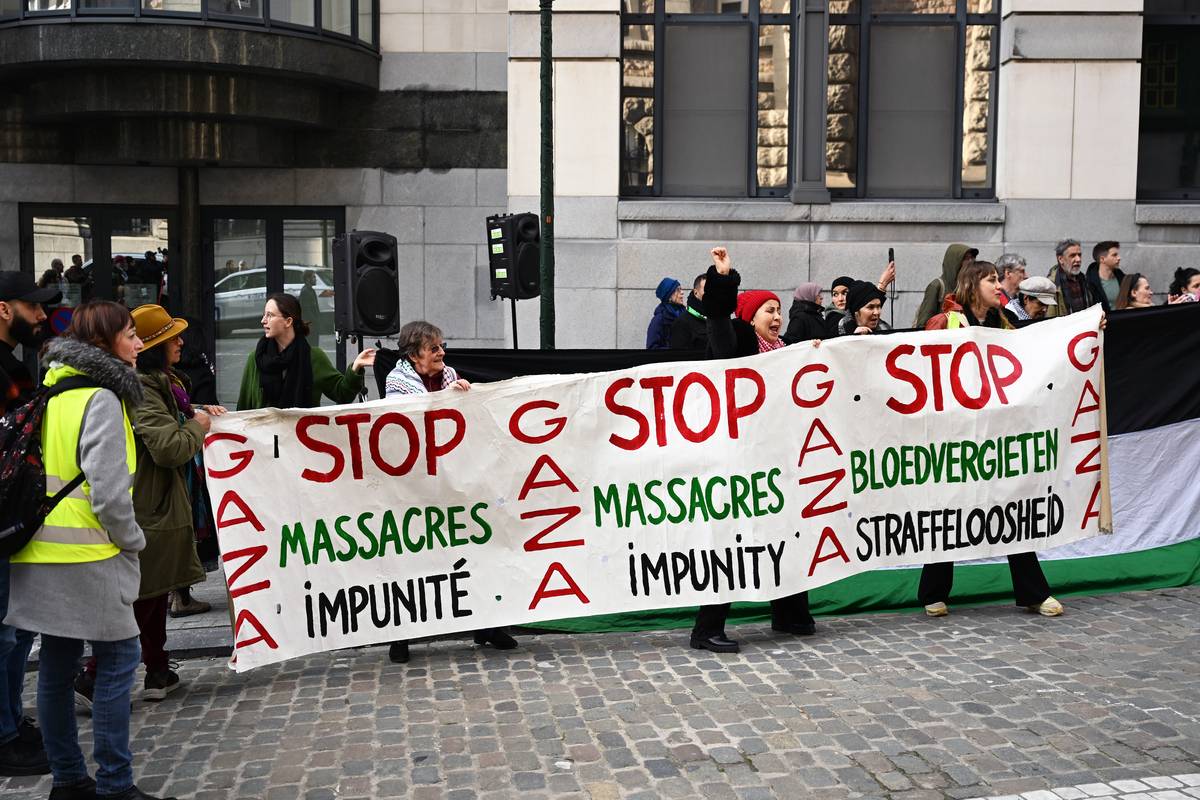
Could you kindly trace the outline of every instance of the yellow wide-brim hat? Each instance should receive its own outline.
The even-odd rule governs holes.
[[[188,322],[180,318],[174,318],[161,306],[154,304],[146,304],[133,309],[131,313],[138,337],[143,340],[143,350],[148,350],[179,335],[188,328]]]

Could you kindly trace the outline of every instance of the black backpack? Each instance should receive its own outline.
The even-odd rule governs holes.
[[[43,523],[46,516],[59,502],[82,484],[84,477],[81,472],[52,497],[46,496],[46,476],[40,437],[43,418],[49,399],[71,389],[94,387],[99,385],[87,377],[73,376],[59,381],[53,386],[39,388],[28,402],[0,418],[0,558],[9,558],[26,546]]]

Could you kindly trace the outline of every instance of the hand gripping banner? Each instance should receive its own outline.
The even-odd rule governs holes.
[[[875,568],[984,557],[1053,547],[1109,530],[1099,309],[1013,331],[978,328],[881,336],[852,336],[741,359],[657,364],[619,372],[527,378],[352,406],[238,412],[215,418],[204,454],[234,618],[234,668],[240,671],[319,651],[511,624],[728,601],[772,599]]]

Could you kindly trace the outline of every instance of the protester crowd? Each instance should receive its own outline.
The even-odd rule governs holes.
[[[159,702],[181,685],[166,649],[166,616],[208,611],[188,593],[216,563],[211,506],[203,481],[202,448],[212,417],[227,413],[212,394],[212,367],[187,341],[188,322],[154,303],[130,309],[119,303],[94,299],[75,308],[67,331],[47,342],[45,307],[57,304],[70,277],[59,262],[36,284],[28,273],[0,272],[0,411],[7,415],[0,434],[20,436],[9,421],[37,406],[45,497],[57,500],[28,540],[0,568],[0,775],[53,774],[52,800],[153,799],[135,786],[129,740],[130,702],[139,661],[145,665],[142,699]],[[818,346],[824,338],[887,333],[882,311],[896,278],[896,263],[887,264],[875,282],[842,275],[826,288],[811,282],[796,287],[786,318],[781,299],[771,291],[743,287],[726,248],[716,247],[708,271],[695,277],[689,293],[677,279],[665,278],[657,288],[658,305],[646,333],[649,349],[703,350],[712,359],[752,356],[792,345]],[[1122,272],[1119,242],[1100,242],[1092,250],[1093,263],[1083,270],[1080,243],[1068,238],[1055,247],[1056,262],[1046,277],[1028,276],[1026,260],[1006,253],[995,264],[978,260],[979,250],[959,243],[947,247],[939,274],[927,286],[912,327],[933,330],[979,326],[1010,329],[1098,305],[1113,313],[1153,305],[1153,288],[1144,274]],[[260,323],[264,334],[245,362],[237,409],[315,407],[324,399],[346,404],[364,396],[364,369],[376,365],[377,350],[364,349],[343,372],[309,342],[310,324],[301,299],[280,292],[267,298]],[[416,320],[400,330],[400,353],[385,382],[386,396],[471,390],[448,363],[440,329]],[[1009,556],[1016,604],[1047,617],[1062,614],[1034,553]],[[692,648],[737,653],[740,645],[724,631],[729,604],[702,606],[690,636]],[[804,592],[771,602],[773,630],[806,637],[817,630]],[[947,614],[954,564],[925,566],[918,597],[930,617]],[[42,635],[37,684],[38,727],[24,712],[21,700],[27,660],[37,634]],[[1167,304],[1200,301],[1200,271],[1180,268],[1168,290]],[[95,776],[90,775],[78,739],[76,708],[92,713]],[[508,650],[519,645],[505,629],[476,630],[475,643]],[[17,344],[42,355],[39,379],[13,353]],[[408,642],[395,641],[388,650],[392,662],[408,661]]]

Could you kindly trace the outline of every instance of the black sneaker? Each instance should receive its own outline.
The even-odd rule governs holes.
[[[169,669],[147,673],[145,678],[142,699],[151,702],[163,701],[169,693],[179,687],[180,679],[177,673]]]
[[[0,775],[7,776],[28,776],[50,774],[50,767],[46,754],[42,746],[24,741],[19,736],[0,746]]]
[[[56,786],[51,789],[49,800],[96,800],[97,796],[95,792],[95,782],[90,777],[75,784]]]
[[[95,676],[84,670],[79,673],[76,678],[74,684],[75,702],[76,710],[90,715],[92,708],[95,683]]]

